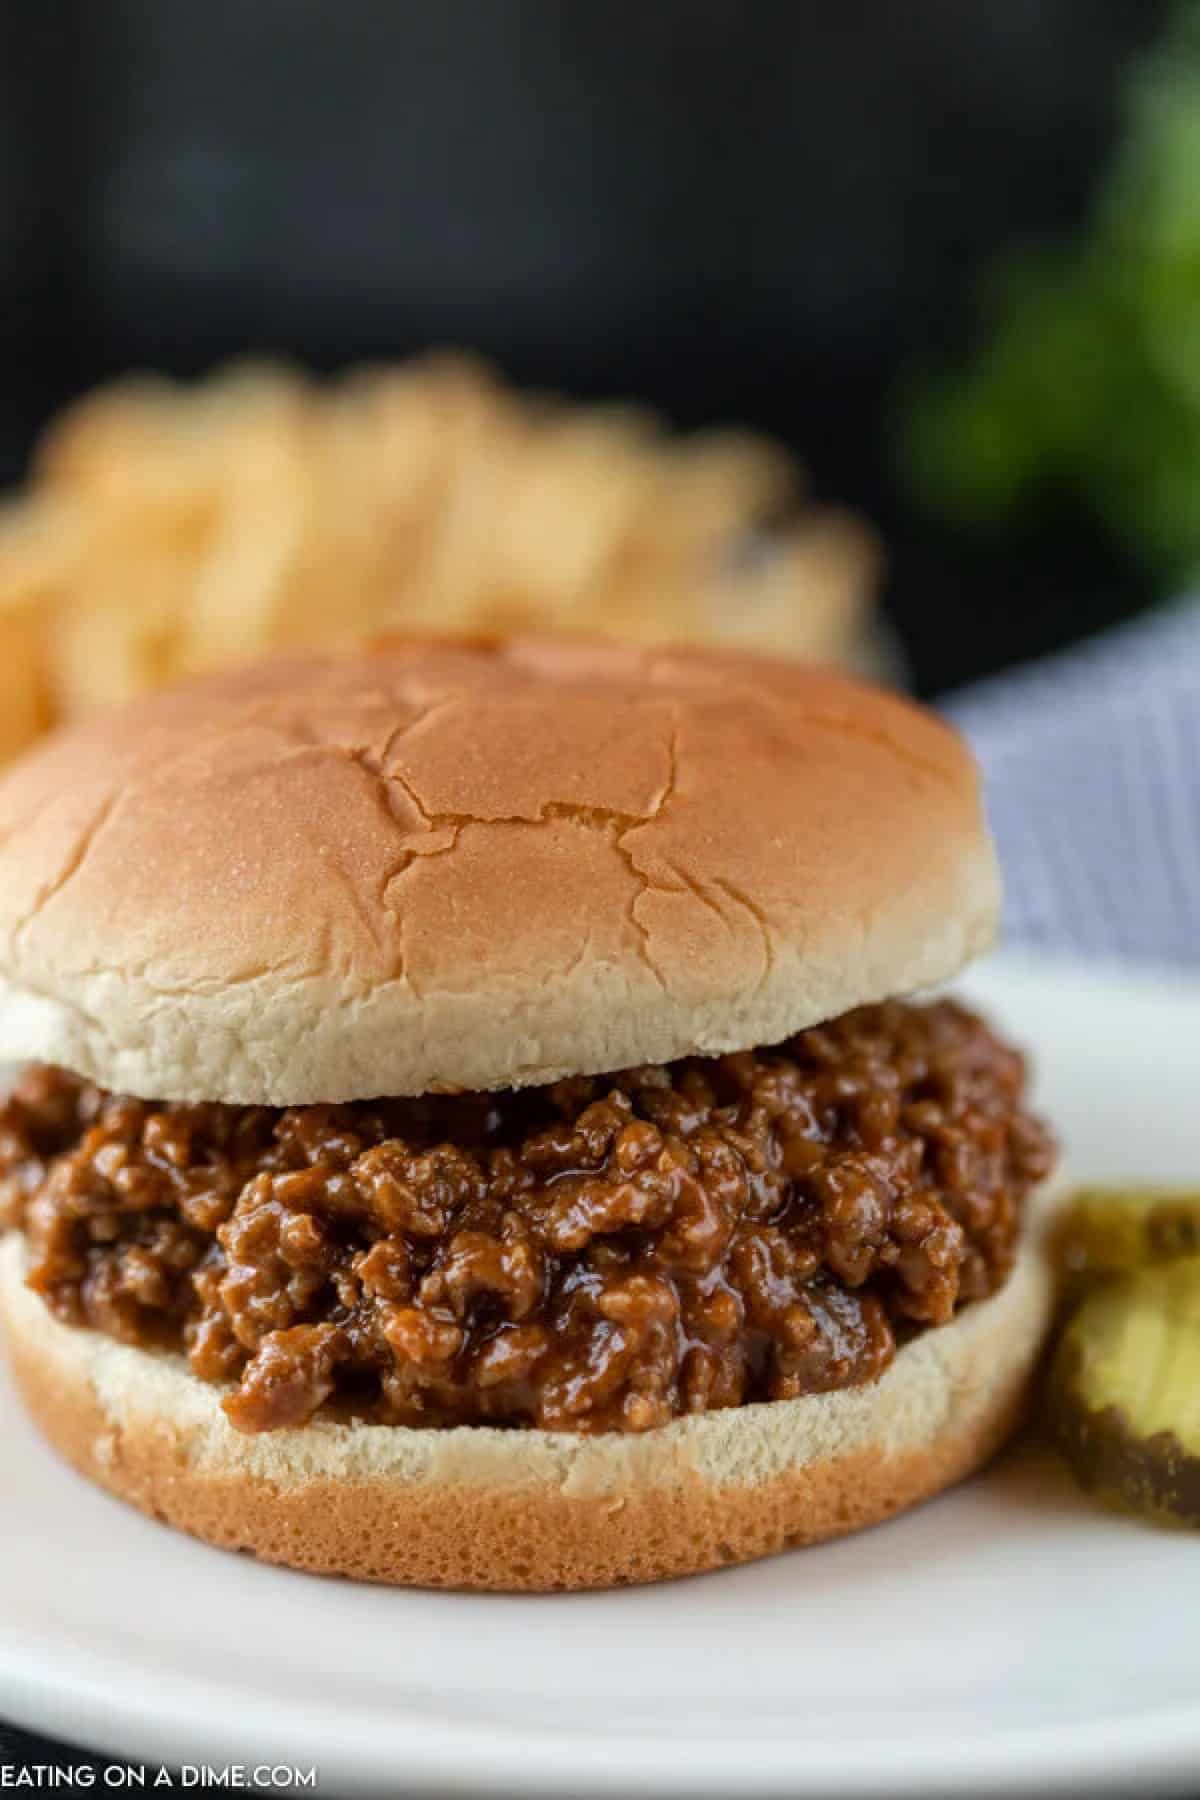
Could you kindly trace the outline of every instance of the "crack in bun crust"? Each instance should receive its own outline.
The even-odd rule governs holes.
[[[286,1105],[462,1088],[499,1088],[770,1043],[829,1016],[945,979],[992,938],[997,879],[970,754],[954,733],[920,708],[827,671],[710,651],[658,653],[590,643],[516,639],[492,645],[397,644],[365,655],[295,657],[203,679],[60,732],[0,777],[0,1056],[60,1063],[113,1089],[153,1098]]]

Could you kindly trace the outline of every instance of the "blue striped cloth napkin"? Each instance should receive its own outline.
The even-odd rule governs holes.
[[[942,708],[969,736],[981,762],[1006,881],[1005,936],[1009,943],[1174,965],[1200,965],[1200,601],[1187,601],[1103,635],[1067,652],[958,692]]]

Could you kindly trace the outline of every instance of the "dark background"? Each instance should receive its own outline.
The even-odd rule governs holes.
[[[911,515],[888,468],[884,430],[887,393],[900,366],[963,338],[980,269],[998,249],[1059,234],[1077,222],[1111,135],[1121,67],[1164,17],[1157,0],[844,1],[834,6],[791,0],[325,0],[265,0],[226,6],[179,0],[7,0],[0,9],[0,382],[4,396],[0,478],[17,477],[35,430],[53,408],[94,380],[137,364],[190,374],[246,347],[288,350],[321,367],[453,341],[483,347],[514,377],[588,395],[635,394],[684,424],[740,419],[775,431],[802,450],[819,493],[858,504],[884,528],[892,558],[888,601],[924,691],[934,691],[1090,630],[1141,601],[1138,584],[1070,520],[1030,545],[967,543]]]

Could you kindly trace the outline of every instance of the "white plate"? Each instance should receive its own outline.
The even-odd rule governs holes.
[[[903,1519],[837,1544],[665,1587],[577,1597],[481,1597],[394,1592],[308,1578],[208,1549],[151,1523],[68,1474],[32,1434],[6,1385],[0,1388],[0,1715],[136,1759],[317,1765],[324,1790],[544,1794],[849,1796],[1174,1791],[1200,1781],[1200,1543],[1094,1511],[1050,1459],[1015,1452],[984,1476]],[[1007,960],[964,982],[1017,1036],[1039,1047],[1040,1087],[1081,1175],[1200,1179],[1200,984]]]

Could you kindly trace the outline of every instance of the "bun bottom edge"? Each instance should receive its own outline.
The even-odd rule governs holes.
[[[813,1406],[802,1400],[746,1408],[732,1428],[746,1427],[746,1467],[721,1480],[674,1462],[670,1480],[621,1478],[608,1491],[586,1492],[556,1481],[481,1482],[450,1467],[433,1479],[413,1481],[385,1472],[329,1473],[282,1481],[238,1464],[236,1433],[217,1457],[189,1442],[187,1423],[150,1404],[122,1408],[119,1418],[89,1368],[94,1335],[59,1324],[24,1287],[13,1259],[5,1254],[0,1307],[10,1366],[29,1413],[50,1445],[78,1472],[156,1520],[217,1546],[309,1572],[400,1586],[517,1592],[575,1591],[644,1583],[710,1571],[848,1534],[891,1517],[974,1473],[998,1450],[1021,1420],[1050,1317],[1053,1287],[1040,1249],[1028,1244],[1006,1288],[908,1346],[939,1338],[938,1357],[912,1363],[906,1380],[904,1349],[883,1380],[928,1386],[933,1368],[945,1390],[925,1412],[930,1429],[891,1444],[882,1421],[876,1438],[758,1475],[754,1441],[774,1409]],[[527,1434],[512,1432],[515,1466]],[[827,1420],[841,1395],[820,1397]]]

